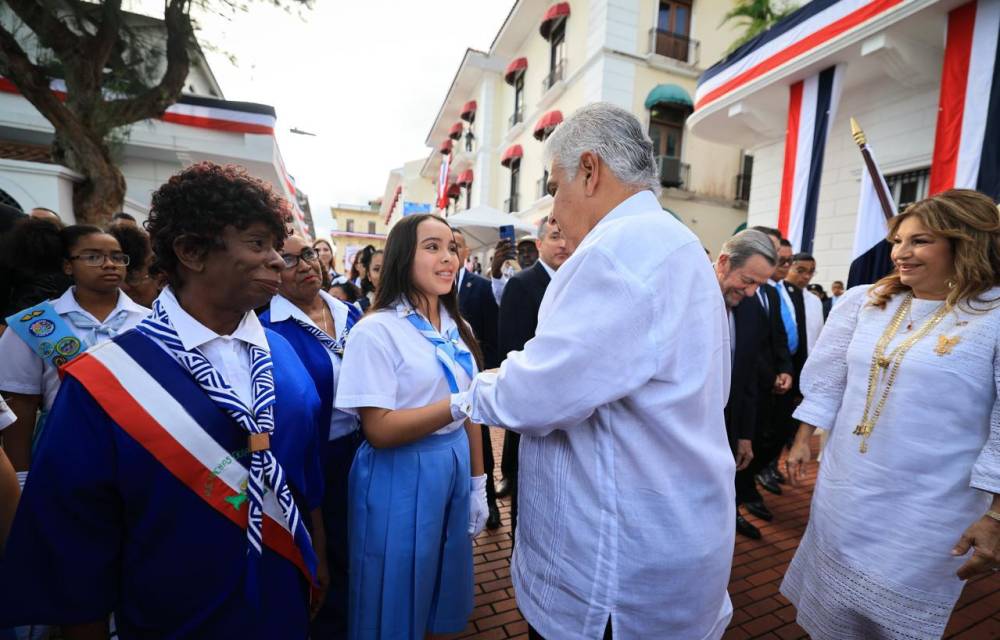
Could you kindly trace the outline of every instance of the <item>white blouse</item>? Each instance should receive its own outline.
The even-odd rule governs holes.
[[[51,409],[60,385],[58,369],[49,362],[43,360],[13,330],[6,330],[0,338],[0,390],[10,393],[42,396],[41,406],[43,410]],[[59,298],[52,301],[52,306],[87,349],[104,340],[91,340],[87,333],[74,325],[71,312],[80,313],[92,322],[106,325],[118,325],[118,329],[111,331],[112,335],[123,333],[136,325],[149,314],[150,310],[132,301],[125,293],[120,291],[116,306],[102,323],[79,305],[75,298],[73,285]]]
[[[360,407],[377,407],[391,410],[423,407],[449,397],[451,392],[434,347],[406,318],[409,307],[401,303],[392,310],[386,309],[368,314],[354,326],[347,339],[335,404],[337,408],[355,414]],[[442,305],[440,312],[442,334],[457,325]],[[435,435],[447,434],[463,426],[465,418],[459,418],[436,432]],[[459,367],[457,382],[460,390],[467,389],[472,379]],[[463,341],[460,347],[467,349]]]

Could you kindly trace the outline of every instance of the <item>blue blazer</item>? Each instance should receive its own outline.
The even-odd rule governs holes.
[[[306,370],[313,381],[320,399],[319,434],[321,446],[327,441],[334,408],[334,372],[328,351],[311,333],[291,318],[277,322],[272,322],[269,309],[260,315],[262,325],[285,338],[302,361]],[[361,316],[361,312],[353,305],[343,304],[348,310],[347,330],[349,331]]]

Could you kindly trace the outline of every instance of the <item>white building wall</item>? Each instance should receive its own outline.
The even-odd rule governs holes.
[[[934,85],[909,90],[883,77],[844,93],[826,146],[813,252],[817,261],[817,273],[814,281],[827,288],[833,280],[846,280],[850,266],[863,161],[850,133],[849,118],[854,116],[862,127],[883,173],[888,174],[928,167],[931,159],[937,111],[938,88]],[[777,226],[777,221],[785,141],[779,140],[754,150],[754,170],[748,214],[748,225]]]

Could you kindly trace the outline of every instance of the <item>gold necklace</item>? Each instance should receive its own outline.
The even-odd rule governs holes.
[[[914,294],[910,293],[898,308],[886,329],[876,344],[870,367],[865,407],[862,418],[853,433],[862,437],[860,452],[865,454],[868,449],[868,440],[880,416],[898,373],[902,360],[911,348],[937,326],[950,311],[950,305],[944,303],[921,325],[919,329],[886,355],[885,350],[899,331],[904,318],[909,314]],[[887,374],[885,387],[877,404],[874,405],[879,376]]]

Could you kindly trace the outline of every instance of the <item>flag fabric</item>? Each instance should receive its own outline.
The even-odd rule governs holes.
[[[888,224],[876,188],[876,184],[864,162],[862,168],[861,190],[857,214],[852,259],[848,279],[848,288],[862,284],[871,284],[888,274],[893,268],[890,256],[891,246],[886,239],[888,232]],[[876,169],[883,193],[890,194],[889,189],[868,145],[867,150]]]
[[[929,188],[932,195],[953,188],[976,189],[998,200],[1000,196],[1000,72],[998,38],[1000,31],[1000,0],[977,0],[958,7],[949,12],[938,112]]]
[[[449,204],[447,192],[448,192],[448,181],[450,166],[450,154],[443,154],[439,170],[437,197],[437,207],[442,210],[446,210]]]
[[[820,184],[826,142],[840,96],[843,73],[843,64],[828,68],[815,75],[795,83],[790,87],[789,108],[779,206],[778,229],[791,242],[795,252],[811,252],[815,233]]]

